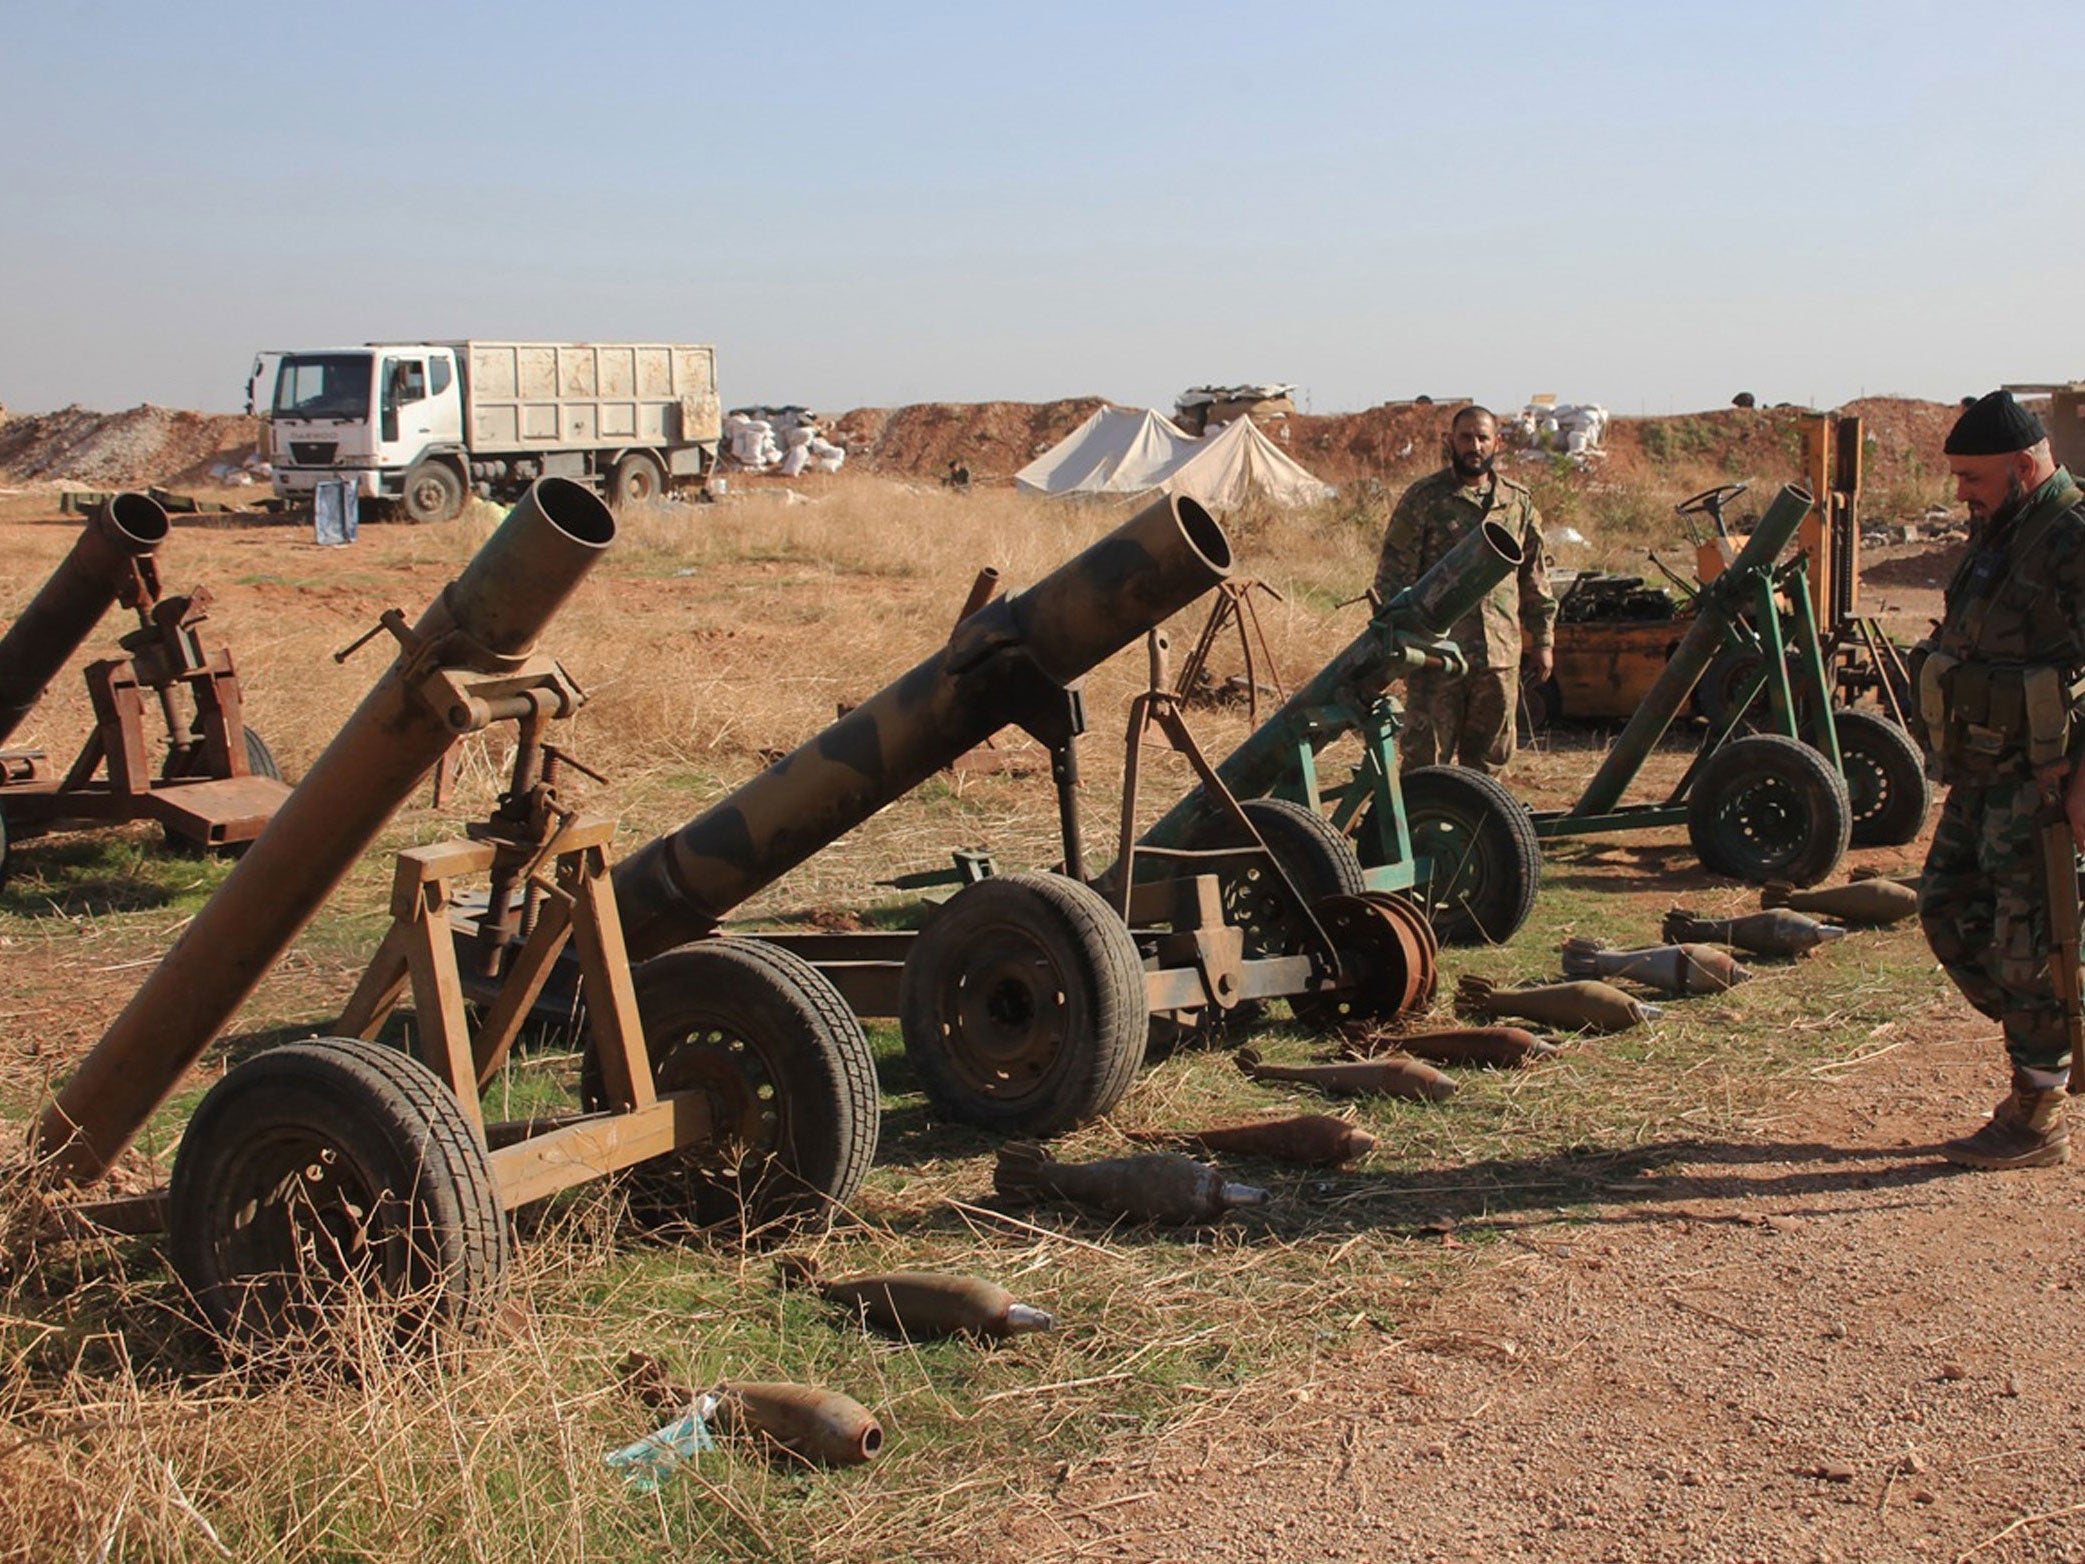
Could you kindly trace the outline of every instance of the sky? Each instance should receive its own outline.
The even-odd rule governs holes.
[[[2066,99],[2085,57],[2085,4],[1790,0],[1440,4],[823,4],[282,4],[0,0],[0,406],[239,409],[255,352],[392,338],[714,342],[726,405],[797,402],[819,408],[1091,395],[1164,407],[1191,384],[1284,381],[1321,414],[1425,394],[1517,407],[1538,392],[1636,414],[1725,406],[1734,392],[1828,406],[1868,393],[1952,398],[2003,382],[2085,379],[2085,152]]]

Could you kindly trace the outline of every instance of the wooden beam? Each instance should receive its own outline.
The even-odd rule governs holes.
[[[567,1125],[493,1150],[489,1154],[504,1208],[511,1210],[590,1180],[707,1141],[714,1132],[706,1093],[685,1091],[659,1098],[648,1107]]]

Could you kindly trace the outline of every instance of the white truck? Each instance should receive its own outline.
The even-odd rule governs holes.
[[[287,505],[309,505],[320,482],[352,482],[360,503],[376,502],[420,523],[451,519],[472,491],[497,502],[515,499],[538,476],[562,476],[589,483],[616,505],[656,498],[675,485],[698,482],[714,463],[722,429],[713,348],[706,345],[471,341],[381,342],[346,348],[269,352],[255,359],[249,404],[257,400],[271,363],[274,389],[266,410],[274,492]]]

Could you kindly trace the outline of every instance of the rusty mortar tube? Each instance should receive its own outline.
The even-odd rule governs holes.
[[[66,1181],[85,1182],[101,1174],[161,1105],[457,735],[451,712],[422,691],[427,677],[441,669],[494,670],[521,658],[615,536],[615,523],[600,499],[569,479],[543,479],[534,485],[462,572],[421,616],[402,651],[58,1095],[37,1126],[36,1149]]]
[[[1615,807],[1721,647],[1727,627],[1750,607],[1758,581],[1772,566],[1814,504],[1810,493],[1790,484],[1780,490],[1733,563],[1695,597],[1696,617],[1567,818],[1604,815]]]
[[[0,743],[13,732],[131,580],[134,560],[155,552],[168,535],[171,526],[165,509],[146,495],[126,491],[109,497],[95,511],[63,561],[0,642]]]
[[[734,908],[1006,725],[1047,724],[1063,711],[1063,691],[1107,658],[1188,605],[1230,573],[1231,547],[1215,517],[1194,500],[1170,495],[1153,503],[1059,569],[1020,593],[992,600],[963,620],[946,644],[892,684],[678,830],[649,842],[616,865],[612,881],[630,955],[639,960],[708,933]]]
[[[1405,649],[1405,636],[1439,639],[1522,563],[1521,543],[1504,526],[1488,520],[1376,612],[1366,628],[1216,767],[1218,777],[1238,799],[1251,799],[1271,795],[1295,768],[1298,744],[1308,740],[1314,753],[1350,729],[1327,718],[1344,710],[1356,724],[1382,690],[1412,664]],[[1208,809],[1203,789],[1196,787],[1139,838],[1140,846],[1178,847],[1190,836]]]

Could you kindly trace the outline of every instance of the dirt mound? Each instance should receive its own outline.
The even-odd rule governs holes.
[[[43,415],[0,414],[0,476],[13,483],[76,483],[99,487],[177,485],[207,479],[212,465],[237,463],[256,448],[260,429],[257,419],[238,415],[212,415],[147,405],[109,415],[74,406]]]
[[[1006,479],[1105,403],[1097,397],[1041,403],[918,404],[896,408],[858,408],[841,416],[834,426],[862,470],[925,478],[939,477],[951,459],[962,458],[979,480]],[[1607,434],[1605,471],[1619,478],[1640,477],[1671,467],[1708,467],[1732,474],[1796,474],[1803,408],[1727,409],[1688,414],[1614,419]],[[1454,403],[1388,403],[1356,413],[1291,416],[1266,423],[1265,432],[1314,474],[1336,485],[1363,478],[1405,482],[1439,465],[1441,436]],[[1839,411],[1862,416],[1868,440],[1866,482],[1872,489],[1930,480],[1941,470],[1940,445],[1958,409],[1951,404],[1875,396],[1850,403]]]
[[[940,478],[952,459],[966,463],[976,480],[1006,479],[1073,430],[1105,403],[1101,398],[1076,398],[1042,403],[991,402],[970,404],[926,403],[894,408],[859,408],[842,415],[833,426],[854,465],[871,472]]]
[[[260,421],[240,415],[208,415],[145,404],[113,415],[72,407],[46,414],[10,415],[0,408],[0,480],[16,483],[77,483],[96,486],[200,483],[218,463],[237,464],[260,440]],[[1042,402],[924,403],[891,408],[861,407],[839,416],[832,429],[849,449],[854,469],[898,476],[938,479],[952,459],[965,462],[979,481],[1005,480],[1107,403],[1099,397]],[[1802,409],[1729,409],[1682,415],[1614,419],[1607,434],[1605,472],[1621,479],[1647,475],[1672,466],[1707,467],[1738,474],[1795,473]],[[1367,478],[1404,483],[1439,464],[1441,437],[1452,403],[1388,403],[1353,414],[1298,414],[1268,423],[1265,431],[1306,468],[1335,485]],[[1842,411],[1862,416],[1868,438],[1866,482],[1872,490],[1931,482],[1943,473],[1939,447],[1958,409],[1954,405],[1878,396],[1849,403]]]
[[[1434,403],[1388,403],[1354,414],[1294,415],[1269,426],[1265,432],[1314,475],[1335,484],[1359,478],[1415,477],[1441,464],[1441,439],[1454,405]]]
[[[1624,477],[1651,473],[1669,465],[1692,464],[1719,468],[1732,474],[1794,472],[1801,455],[1801,421],[1811,413],[1808,409],[1782,407],[1767,409],[1727,408],[1692,414],[1614,419],[1605,438],[1607,472]],[[1956,405],[1877,396],[1848,403],[1837,411],[1861,417],[1867,445],[1863,479],[1865,488],[1889,488],[1931,478],[1942,469],[1941,444],[1959,409]]]

